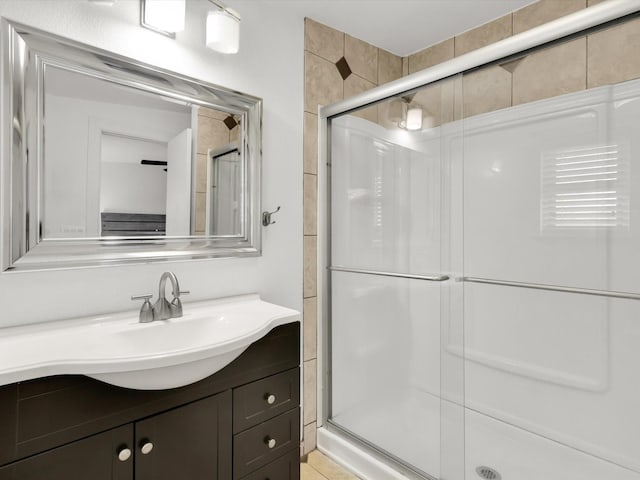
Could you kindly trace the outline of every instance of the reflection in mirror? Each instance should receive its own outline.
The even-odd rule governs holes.
[[[2,221],[2,270],[25,270],[175,259],[259,255],[260,247],[261,99],[152,67],[116,55],[4,20],[1,25],[5,41],[0,46],[7,65],[1,71],[0,93],[5,107],[0,127],[6,143],[2,161],[1,217]]]
[[[240,116],[209,108],[195,106],[56,67],[47,67],[45,77],[45,110],[46,133],[44,163],[44,193],[43,238],[85,238],[119,236],[146,236],[241,235],[243,161],[236,143],[240,126]],[[194,163],[192,152],[194,142],[197,156]],[[193,139],[193,129],[198,135]]]

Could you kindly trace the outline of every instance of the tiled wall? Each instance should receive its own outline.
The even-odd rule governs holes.
[[[317,256],[317,107],[343,99],[398,78],[424,69],[606,0],[540,0],[536,3],[404,58],[399,57],[309,19],[305,22],[305,103],[304,126],[304,390],[304,453],[315,449],[316,408],[317,308],[316,292]],[[539,51],[519,60],[478,70],[463,77],[462,110],[431,112],[437,125],[458,117],[455,112],[461,112],[467,117],[541,99],[640,77],[640,18],[626,23]],[[433,108],[439,108],[443,85],[437,84],[420,94],[434,96]],[[335,65],[343,56],[353,73],[344,80]],[[377,122],[377,110],[370,108],[361,114]]]
[[[317,271],[317,180],[318,146],[317,132],[318,124],[318,106],[332,103],[357,94],[402,76],[402,58],[312,20],[305,19],[305,102],[304,125],[304,317],[304,342],[303,346],[304,366],[304,454],[315,449],[316,425],[317,313],[316,281]],[[373,121],[377,121],[377,108],[365,113]]]
[[[239,129],[237,125],[231,129],[223,122],[229,115],[228,113],[204,107],[198,108],[198,116],[196,146],[197,153],[196,166],[196,198],[195,235],[204,235],[206,226],[206,204],[207,162],[207,156],[209,151],[218,149],[224,147],[237,139]]]

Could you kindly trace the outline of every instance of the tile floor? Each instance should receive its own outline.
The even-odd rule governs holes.
[[[301,480],[359,480],[359,478],[348,472],[317,450],[315,450],[308,454],[306,462],[301,463]]]

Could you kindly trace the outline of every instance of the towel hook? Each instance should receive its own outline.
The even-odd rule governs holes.
[[[277,222],[271,220],[271,216],[276,213],[280,211],[281,207],[279,205],[276,210],[272,212],[264,211],[262,214],[262,225],[266,227]]]

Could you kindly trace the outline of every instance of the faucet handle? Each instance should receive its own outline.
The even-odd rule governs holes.
[[[142,295],[135,295],[131,297],[131,300],[135,300],[144,299],[144,302],[141,307],[139,314],[139,323],[146,323],[151,322],[155,320],[155,314],[152,306],[150,300],[153,295],[151,294],[144,294]]]
[[[178,296],[174,296],[174,297],[170,305],[171,317],[174,318],[182,317],[183,313],[182,303]],[[182,292],[180,293],[184,293],[186,292]]]

